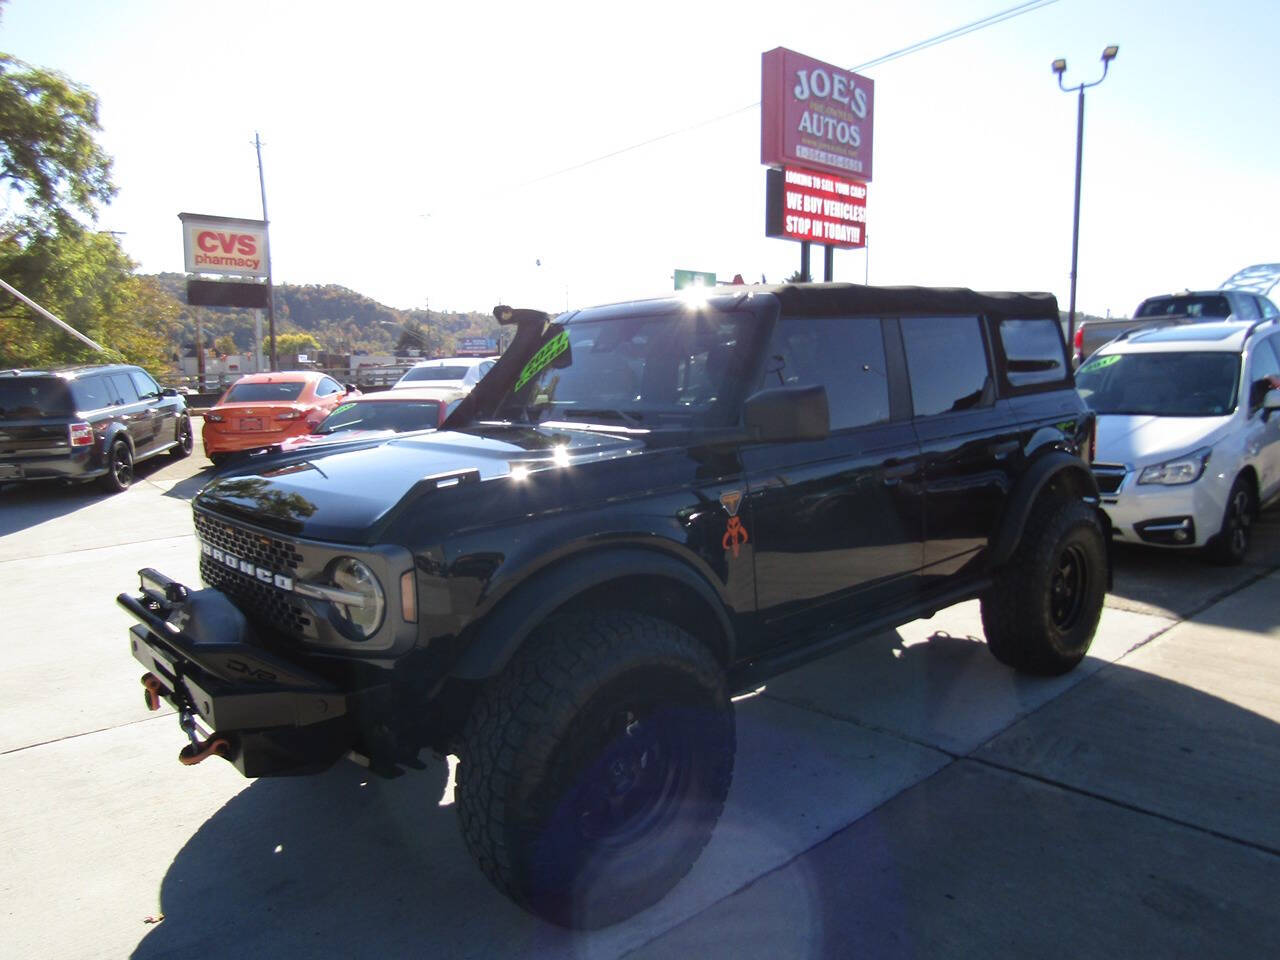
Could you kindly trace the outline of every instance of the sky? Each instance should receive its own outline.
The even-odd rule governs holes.
[[[253,137],[260,133],[276,282],[343,285],[394,307],[486,311],[499,302],[555,310],[667,293],[677,267],[777,282],[799,267],[799,243],[764,237],[765,169],[760,162],[761,53],[779,45],[847,69],[1019,4],[1019,0],[897,0],[893,3],[589,3],[283,2],[176,3],[171,0],[9,0],[0,18],[0,51],[65,74],[100,97],[101,143],[113,157],[118,196],[99,218],[100,229],[114,230],[141,272],[183,271],[179,211],[259,219],[262,213]],[[1001,23],[859,72],[875,81],[873,175],[867,198],[867,251],[836,251],[835,280],[1052,291],[1066,309],[1069,291],[1077,97],[1060,91],[1049,64],[1066,57],[1068,86],[1099,79],[1104,46],[1120,46],[1104,83],[1086,92],[1078,288],[1080,311],[1127,316],[1146,295],[1218,285],[1243,266],[1280,261],[1280,78],[1274,67],[1280,8],[1273,0],[1058,0]]]

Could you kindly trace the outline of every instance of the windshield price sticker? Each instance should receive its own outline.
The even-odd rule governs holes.
[[[1079,372],[1083,373],[1101,369],[1111,365],[1119,361],[1122,354],[1113,354],[1090,362],[1084,365]]]
[[[542,346],[526,365],[512,390],[518,392],[528,381],[541,372],[569,348],[568,330],[564,330]]]
[[[355,407],[357,405],[353,402],[349,403],[345,403],[335,408],[333,412],[335,414],[342,413]]]

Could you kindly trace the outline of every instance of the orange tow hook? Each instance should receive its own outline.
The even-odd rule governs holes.
[[[226,739],[215,734],[202,743],[194,742],[180,750],[179,759],[183,765],[197,765],[212,755],[217,754],[225,759],[230,751],[230,742]]]
[[[145,689],[145,700],[148,710],[154,711],[160,708],[161,702],[161,696],[164,691],[164,687],[156,676],[152,673],[147,673],[141,678],[141,682]]]

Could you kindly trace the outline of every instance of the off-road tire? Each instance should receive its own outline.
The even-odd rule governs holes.
[[[664,620],[628,612],[593,612],[558,617],[537,630],[505,668],[479,694],[465,727],[457,780],[457,809],[464,842],[486,876],[519,905],[561,926],[591,929],[617,922],[655,903],[687,873],[710,837],[730,786],[735,748],[733,712],[722,669],[706,648],[690,635]]]
[[[999,661],[1024,673],[1053,676],[1068,672],[1083,659],[1089,648],[1100,617],[1107,584],[1108,561],[1103,529],[1092,508],[1081,501],[1059,501],[1037,506],[1028,521],[1017,549],[996,576],[994,585],[981,597],[981,616],[989,649]]]
[[[1235,479],[1227,500],[1222,525],[1218,533],[1207,546],[1206,553],[1211,562],[1224,566],[1237,565],[1243,562],[1251,542],[1251,529],[1256,510],[1252,487],[1244,476]]]
[[[101,485],[111,493],[124,492],[134,481],[134,461],[132,451],[128,443],[122,439],[115,439],[107,450],[107,472],[101,479]]]
[[[189,416],[185,415],[178,421],[177,432],[177,443],[167,451],[172,459],[178,460],[186,458],[192,453],[194,446],[194,440],[191,421]]]

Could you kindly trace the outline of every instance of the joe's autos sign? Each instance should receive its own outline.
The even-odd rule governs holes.
[[[762,136],[762,163],[771,166],[794,166],[870,181],[872,176],[873,81],[842,69],[780,47],[763,54]]]
[[[182,224],[186,272],[264,278],[268,275],[266,253],[266,226],[264,221],[179,213]]]

